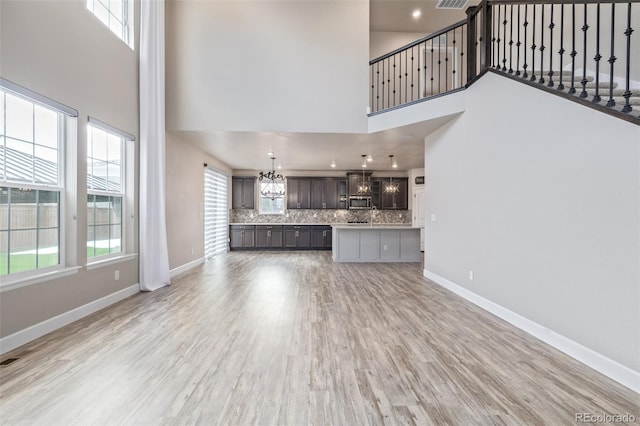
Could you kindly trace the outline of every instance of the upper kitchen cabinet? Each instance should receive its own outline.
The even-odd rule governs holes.
[[[287,180],[287,209],[307,209],[311,208],[311,180],[307,178],[288,177]]]
[[[346,190],[347,186],[347,179],[331,178],[313,178],[311,181],[311,209],[342,209],[346,208],[347,194]]]
[[[348,186],[349,196],[367,196],[372,194],[370,193],[358,193],[358,187],[362,180],[363,176],[362,172],[347,172],[348,178]],[[371,181],[371,172],[365,173],[364,177],[370,181]]]
[[[255,177],[232,177],[232,209],[255,209]]]
[[[385,183],[389,183],[389,178],[377,177],[372,180],[372,206],[382,210],[404,210],[408,209],[408,178],[393,178],[390,180],[398,185],[400,191],[394,194],[384,192]]]

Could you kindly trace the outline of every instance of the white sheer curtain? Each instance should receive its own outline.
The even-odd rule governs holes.
[[[140,257],[140,287],[142,291],[152,291],[170,284],[170,277],[166,231],[165,204],[165,94],[164,51],[165,47],[164,30],[165,4],[164,0],[142,0],[140,6],[141,13],[140,20],[140,233],[139,249]]]

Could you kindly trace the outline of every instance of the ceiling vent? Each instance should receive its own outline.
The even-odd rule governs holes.
[[[439,0],[436,6],[436,9],[463,9],[468,2],[468,0]]]

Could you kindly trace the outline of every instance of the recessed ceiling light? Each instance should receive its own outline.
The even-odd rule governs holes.
[[[421,15],[421,10],[419,9],[417,9],[412,12],[412,17],[415,19],[419,18]]]
[[[333,160],[330,165],[331,168],[335,168],[336,166],[336,164]]]
[[[372,162],[373,160],[371,155],[368,155],[366,159],[367,161],[368,162]]]
[[[281,170],[282,168],[281,164],[280,166],[279,164],[277,167],[278,170]]]

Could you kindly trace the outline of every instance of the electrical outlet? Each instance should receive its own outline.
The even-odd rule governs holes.
[[[314,213],[313,216],[315,219],[317,217],[317,213]]]
[[[431,215],[431,221],[434,222],[436,221],[436,215],[437,214],[433,213]]]
[[[400,213],[399,216],[399,218],[402,218],[403,216],[404,215]]]
[[[114,280],[117,280],[115,281],[119,280],[120,277],[119,270],[116,270],[114,274]]]
[[[387,251],[388,250],[388,246],[387,245],[383,245],[383,251]]]
[[[474,273],[471,269],[468,273],[469,280],[472,281],[474,280]]]

